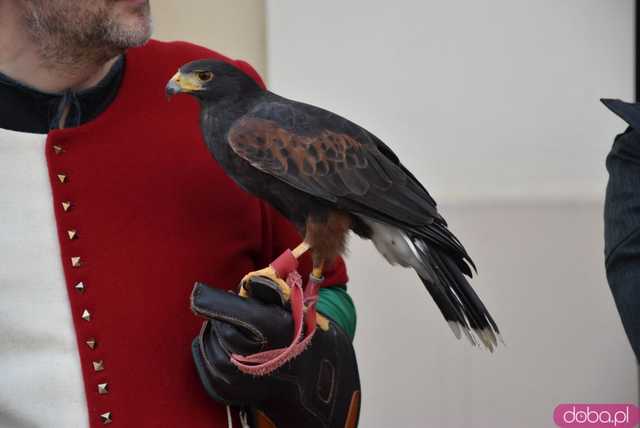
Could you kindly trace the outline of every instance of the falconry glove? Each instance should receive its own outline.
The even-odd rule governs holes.
[[[269,299],[269,293],[254,292],[250,298],[243,298],[233,293],[210,288],[197,282],[192,293],[192,310],[197,314],[206,318],[200,333],[193,341],[192,351],[198,374],[208,394],[217,401],[230,405],[251,408],[252,427],[266,427],[351,428],[357,425],[360,403],[360,388],[357,364],[351,340],[337,324],[330,320],[328,330],[318,329],[306,350],[275,372],[259,377],[242,373],[230,360],[232,354],[248,355],[285,347],[292,341],[293,323],[291,314],[278,299]],[[268,280],[262,279],[261,287],[254,286],[255,290],[269,288]]]

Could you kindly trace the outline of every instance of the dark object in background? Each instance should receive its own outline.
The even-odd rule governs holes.
[[[605,267],[609,284],[624,327],[638,361],[640,361],[640,131],[640,104],[623,102],[619,100],[603,99],[602,102],[630,125],[625,132],[616,137],[611,151],[607,157],[606,164],[609,176],[606,192],[604,214],[605,238]]]

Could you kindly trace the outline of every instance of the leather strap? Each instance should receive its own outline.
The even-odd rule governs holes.
[[[292,272],[296,270],[299,264],[298,261],[290,249],[287,249],[279,256],[269,264],[275,271],[278,277],[282,279],[286,279],[288,275]]]
[[[290,301],[291,311],[294,323],[294,335],[289,347],[273,349],[248,355],[231,354],[231,361],[241,372],[256,376],[264,376],[273,372],[304,351],[308,346],[316,331],[316,304],[318,299],[319,289],[324,279],[311,275],[303,291],[302,284],[302,279],[296,270],[298,262],[289,248],[281,254],[271,265],[279,276],[286,272],[286,282],[290,289]]]
[[[277,428],[274,422],[262,412],[258,410],[256,410],[255,416],[256,428]]]
[[[352,396],[351,402],[349,408],[345,424],[345,428],[356,428],[359,416],[360,400],[360,391],[355,391]]]

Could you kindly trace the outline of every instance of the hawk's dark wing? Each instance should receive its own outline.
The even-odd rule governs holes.
[[[428,192],[402,164],[392,150],[376,137],[364,129],[342,117],[314,106],[279,98],[271,101],[263,101],[233,124],[228,133],[228,142],[233,151],[256,168],[281,180],[302,191],[335,204],[337,208],[364,215],[413,231],[454,255],[454,259],[464,272],[470,275],[470,271],[461,259],[466,259],[473,265],[472,261],[461,244],[447,228],[445,221],[437,211],[435,202]]]
[[[280,179],[293,187],[341,206],[366,215],[378,214],[412,226],[428,225],[436,218],[440,218],[433,200],[423,187],[402,166],[393,152],[379,140],[363,129],[341,117],[319,108],[299,103],[287,102],[269,102],[261,104],[255,109],[235,122],[229,130],[228,141],[234,152],[258,169]]]

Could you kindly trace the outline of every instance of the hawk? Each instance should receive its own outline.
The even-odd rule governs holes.
[[[501,334],[495,322],[465,276],[471,277],[475,265],[463,246],[450,230],[428,191],[402,163],[391,149],[372,133],[343,117],[318,107],[284,98],[259,86],[253,79],[231,64],[223,61],[204,59],[184,64],[165,86],[167,94],[187,93],[195,97],[201,106],[200,123],[206,146],[223,169],[241,188],[271,204],[300,230],[303,240],[293,251],[295,258],[311,250],[314,276],[321,277],[323,267],[345,252],[346,238],[350,231],[372,242],[388,263],[414,269],[458,339],[463,332],[474,345],[480,342],[492,352]],[[266,276],[281,283],[271,266],[244,276],[244,282],[257,275]]]

